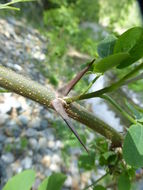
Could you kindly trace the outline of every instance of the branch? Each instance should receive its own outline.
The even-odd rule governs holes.
[[[140,69],[141,70],[143,67],[143,63],[141,63],[141,64],[137,66],[131,71],[126,75],[118,81],[112,84],[111,85],[101,89],[97,91],[86,94],[84,94],[77,96],[69,98],[65,98],[65,101],[68,103],[72,103],[72,102],[81,100],[86,99],[92,98],[99,97],[104,94],[107,93],[111,92],[118,89],[120,87],[125,84],[125,82],[138,73]]]
[[[60,89],[59,88],[59,92],[60,92],[65,96],[69,95],[68,94],[71,90],[79,81],[83,76],[89,69],[92,65],[94,63],[95,59],[93,59],[88,65],[75,76],[75,78],[74,78],[70,81],[63,87]]]
[[[58,95],[51,87],[47,86],[47,87],[37,83],[28,78],[21,75],[5,67],[1,66],[0,67],[0,86],[6,89],[28,98],[37,102],[47,107],[48,108],[52,108],[53,110],[52,102],[54,99],[58,97]],[[113,145],[116,146],[121,146],[123,139],[121,135],[115,130],[111,127],[106,124],[102,121],[98,119],[91,113],[78,104],[72,103],[74,104],[65,104],[65,109],[68,115],[75,120],[76,120],[86,125],[90,128],[99,133],[108,139],[111,140]]]

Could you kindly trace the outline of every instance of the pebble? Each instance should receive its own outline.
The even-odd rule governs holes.
[[[8,153],[2,155],[1,157],[2,161],[3,161],[7,164],[12,164],[10,163],[14,162],[14,157],[12,153],[8,152]]]
[[[10,117],[6,114],[0,114],[0,126],[5,124],[6,122],[9,118]]]
[[[39,142],[39,148],[46,148],[47,146],[47,139],[44,137],[40,137],[38,144]]]
[[[24,169],[28,169],[31,168],[32,164],[32,159],[29,157],[24,158],[21,162],[21,166],[22,165]]]
[[[72,177],[69,175],[67,175],[67,178],[64,184],[66,187],[71,187],[72,185]]]
[[[49,155],[45,155],[42,159],[41,162],[45,167],[49,167],[51,164],[51,157]]]
[[[31,128],[28,128],[25,133],[26,133],[26,136],[29,137],[37,137],[38,134],[36,130]]]
[[[50,163],[49,169],[53,172],[60,172],[60,167],[56,164],[52,163],[51,165]]]
[[[7,137],[5,135],[1,134],[0,135],[0,143],[4,143],[4,142]]]
[[[35,138],[31,138],[29,139],[29,143],[30,147],[34,150],[36,150],[40,147],[38,147],[38,142]]]
[[[60,156],[58,154],[54,154],[52,157],[52,163],[60,164],[61,160]]]
[[[38,118],[35,119],[29,122],[29,127],[36,129],[40,129],[40,119]]]
[[[44,119],[40,122],[40,128],[41,130],[45,130],[48,126],[48,121]]]
[[[29,121],[28,117],[23,115],[19,115],[18,118],[18,119],[21,123],[23,125],[27,126]]]
[[[53,148],[55,147],[55,142],[53,140],[49,140],[47,146],[48,144],[48,147],[52,149]]]

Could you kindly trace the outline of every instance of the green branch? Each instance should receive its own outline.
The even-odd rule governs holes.
[[[118,104],[110,97],[106,95],[101,95],[100,97],[106,100],[110,103],[118,110],[119,110],[122,115],[128,119],[131,123],[135,124],[139,123],[135,120],[133,119],[135,118],[133,118],[125,111],[121,108],[119,104]]]
[[[51,103],[54,99],[58,97],[58,95],[54,90],[54,89],[49,86],[42,86],[42,85],[15,72],[5,67],[1,66],[0,67],[0,86],[12,92],[14,92],[22,96],[26,97],[39,103],[47,107],[48,108],[53,108]],[[73,104],[67,104],[65,101],[65,107],[66,111],[71,118],[80,122],[102,135],[106,138],[112,141],[113,146],[121,146],[123,139],[123,137],[114,129],[99,119],[97,118],[91,113],[85,109],[81,106],[75,103]]]
[[[106,93],[108,93],[114,91],[123,85],[126,81],[132,77],[137,74],[137,72],[143,68],[143,63],[139,64],[141,65],[136,66],[136,68],[130,72],[121,79],[110,86],[104,88],[95,92],[90,93],[77,96],[69,98],[65,98],[64,100],[68,103],[72,103],[72,102],[81,100],[86,99],[98,97]]]

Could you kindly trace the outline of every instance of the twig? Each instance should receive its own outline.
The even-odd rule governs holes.
[[[59,92],[63,93],[62,94],[62,95],[67,96],[68,94],[71,90],[78,82],[82,77],[89,69],[94,62],[95,60],[94,58],[89,64],[88,66],[87,66],[81,71],[77,74],[75,78],[74,78],[69,82],[68,83],[68,84],[60,89],[59,88]]]
[[[86,190],[91,187],[95,185],[109,174],[109,172],[106,173],[98,179],[92,183],[92,184],[84,188],[83,190]]]

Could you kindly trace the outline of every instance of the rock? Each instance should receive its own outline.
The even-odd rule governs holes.
[[[41,149],[42,148],[46,148],[48,143],[47,144],[47,139],[44,137],[40,137],[39,142],[39,148]]]
[[[29,140],[29,144],[32,149],[34,150],[38,150],[39,148],[38,141],[34,138],[30,138]]]
[[[42,166],[49,167],[51,164],[51,157],[48,155],[47,155],[43,157],[41,161],[41,163],[44,165]]]
[[[23,125],[27,126],[29,121],[28,117],[24,115],[20,115],[19,117],[18,115],[18,118],[22,125]]]
[[[20,65],[16,64],[13,65],[15,71],[21,71],[22,69],[22,67]]]
[[[29,122],[29,127],[39,130],[40,128],[40,119],[39,118],[35,118],[35,119]]]
[[[60,156],[58,154],[54,154],[52,157],[52,163],[60,164],[61,160]]]
[[[50,170],[54,172],[60,172],[60,167],[56,164],[52,163],[49,167]]]
[[[17,161],[11,164],[11,167],[14,173],[18,173],[22,171],[23,168],[21,166],[20,160]]]
[[[32,164],[32,159],[30,157],[26,157],[21,161],[21,165],[22,165],[24,169],[28,169],[31,168]]]
[[[6,180],[6,174],[5,167],[6,167],[3,161],[1,159],[0,162],[0,188],[1,190]]]
[[[38,134],[36,130],[31,128],[28,128],[25,133],[26,133],[26,136],[29,137],[37,137]]]
[[[40,128],[41,130],[45,130],[48,126],[48,121],[45,119],[43,119],[40,123]]]
[[[39,151],[38,153],[34,155],[33,159],[33,163],[34,163],[36,167],[37,163],[41,163],[41,161],[43,158],[43,157],[40,153],[39,155]]]
[[[55,147],[55,142],[53,140],[49,140],[48,143],[48,147],[52,149]]]
[[[12,120],[10,120],[6,125],[6,127],[4,129],[5,134],[8,136],[13,137],[14,135],[15,138],[19,137],[21,133],[21,131],[20,127],[16,124],[17,123]]]
[[[2,155],[1,158],[6,164],[12,164],[10,163],[14,162],[14,157],[12,153],[8,152],[8,153]]]
[[[7,137],[4,135],[0,133],[0,143],[4,143],[4,141],[5,141]]]
[[[64,145],[61,141],[57,140],[55,143],[55,147],[58,149],[60,149],[64,147]]]
[[[0,114],[0,126],[4,125],[9,118],[10,117],[6,114]]]
[[[73,186],[72,185],[72,177],[69,175],[67,175],[67,178],[64,184],[64,186],[69,187]]]

